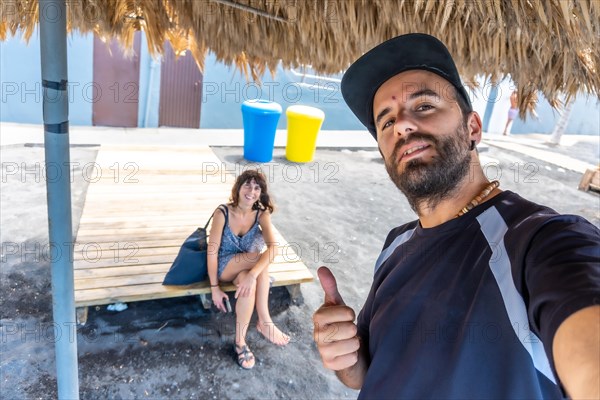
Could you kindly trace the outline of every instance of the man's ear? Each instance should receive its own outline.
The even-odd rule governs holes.
[[[476,144],[479,144],[482,138],[482,122],[480,117],[477,112],[474,111],[469,114],[467,121],[467,127],[469,135],[470,140],[476,142]]]

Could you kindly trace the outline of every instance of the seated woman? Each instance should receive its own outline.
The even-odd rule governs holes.
[[[236,323],[235,349],[238,363],[243,369],[251,369],[255,363],[255,359],[245,340],[246,335],[255,304],[258,318],[256,329],[273,343],[282,346],[289,342],[289,336],[280,331],[273,323],[268,307],[268,299],[270,286],[268,266],[274,259],[276,244],[271,223],[271,214],[274,208],[269,196],[265,177],[261,172],[254,170],[247,170],[239,176],[233,186],[230,201],[227,205],[220,206],[215,212],[209,239],[210,244],[207,259],[208,274],[210,281],[213,302],[220,311],[225,312],[226,308],[224,302],[228,295],[220,289],[219,282],[233,282],[237,288],[235,295],[237,302],[235,309]],[[266,242],[268,251],[260,253]]]

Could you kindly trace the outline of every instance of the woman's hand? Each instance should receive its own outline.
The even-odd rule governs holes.
[[[237,289],[235,294],[235,298],[242,297],[246,297],[250,296],[253,292],[255,288],[256,284],[256,279],[252,273],[248,272],[237,284]]]
[[[228,295],[219,288],[221,287],[213,287],[212,289],[211,287],[212,296],[212,300],[218,310],[222,312],[227,312],[227,310],[224,302],[226,298],[227,299],[228,299]]]

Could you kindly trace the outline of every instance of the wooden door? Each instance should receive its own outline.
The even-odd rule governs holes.
[[[88,96],[93,103],[92,123],[96,126],[137,127],[138,123],[138,104],[139,84],[141,33],[136,31],[134,39],[133,55],[126,57],[115,38],[107,45],[94,35],[93,68],[93,83],[87,92]]]
[[[160,100],[159,109],[159,126],[194,128],[198,129],[200,124],[202,89],[202,81],[203,77],[190,51],[176,59],[173,51],[168,42],[165,45],[164,57],[161,69]]]

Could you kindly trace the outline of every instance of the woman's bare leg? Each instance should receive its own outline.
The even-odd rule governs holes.
[[[286,345],[289,341],[289,336],[280,331],[273,322],[268,309],[269,283],[269,278],[267,268],[257,278],[257,282],[255,296],[252,296],[252,307],[249,312],[245,308],[240,311],[245,313],[248,312],[248,318],[244,317],[246,325],[237,325],[236,330],[236,344],[245,345],[245,336],[255,303],[258,316],[257,330],[272,342],[278,345]],[[225,268],[220,278],[221,281],[232,281],[235,283],[244,277],[248,270],[254,267],[260,256],[260,253],[241,253],[231,259]],[[238,306],[242,297],[238,297],[236,308],[236,321],[243,323],[238,316]],[[240,335],[243,341],[238,343]]]
[[[513,120],[509,119],[508,119],[505,126],[503,133],[503,135],[509,135],[512,126]]]
[[[225,282],[232,282],[243,271],[247,271],[253,268],[256,264],[260,257],[260,253],[240,253],[233,256],[226,266],[219,278],[220,281]]]
[[[257,326],[257,330],[270,341],[281,346],[285,345],[290,341],[289,336],[285,334],[274,325],[268,307],[268,301],[270,285],[268,272],[266,268],[259,276],[257,279],[256,294],[256,308],[258,317]]]
[[[255,296],[256,290],[246,297],[238,297],[237,300],[235,309],[236,317],[236,333],[235,342],[238,353],[246,344],[246,335],[254,308],[255,302]],[[244,361],[243,368],[252,368],[255,362],[254,357],[250,360]],[[236,283],[240,280],[244,279],[248,272],[246,271],[241,271],[233,282]]]

